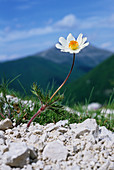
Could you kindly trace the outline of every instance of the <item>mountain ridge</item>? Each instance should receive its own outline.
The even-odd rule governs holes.
[[[5,63],[0,63],[0,79],[2,79],[5,75],[6,79],[17,77],[16,76],[21,74],[21,77],[18,78],[19,80],[27,91],[28,93],[30,90],[30,88],[33,82],[38,82],[36,83],[40,84],[41,88],[46,89],[46,88],[49,83],[52,84],[53,80],[55,81],[55,86],[57,87],[60,85],[67,75],[70,69],[72,63],[72,59],[73,59],[72,55],[68,53],[63,53],[58,50],[55,48],[51,48],[48,52],[48,54],[46,51],[46,57],[42,57],[39,55],[27,56],[27,57],[16,60],[4,62]],[[81,51],[87,50],[84,52],[78,54],[82,57],[76,56],[76,58],[75,65],[72,73],[67,82],[68,83],[79,78],[79,77],[83,75],[89,71],[97,65],[97,63],[101,62],[101,59],[104,60],[106,59],[104,58],[108,58],[111,52],[107,52],[104,57],[104,51],[101,50],[97,52],[97,49],[93,47],[88,48],[90,49],[85,49]],[[18,82],[13,82],[13,83],[12,87],[17,90],[22,91],[21,86],[20,88]],[[92,50],[94,54],[93,61],[90,63],[90,57],[88,57],[90,54]],[[56,59],[62,62],[55,62],[51,60],[51,57]],[[101,55],[102,53],[102,57],[100,58],[100,56],[96,57],[96,53]],[[51,54],[50,50],[54,51]],[[90,52],[87,51],[90,50]]]
[[[93,67],[100,63],[101,62],[106,59],[113,54],[113,53],[107,50],[102,49],[95,47],[91,45],[88,46],[81,51],[79,52],[81,53],[76,54],[77,58],[79,58],[81,60],[80,63],[82,62],[83,63],[82,61],[83,59],[85,63],[85,60],[89,60],[89,63],[91,60],[91,66],[93,61],[94,61],[95,65],[93,65]],[[53,47],[49,49],[39,53],[36,53],[35,56],[39,56],[43,58],[45,58],[57,63],[69,62],[72,55],[71,54],[62,52],[54,47]]]

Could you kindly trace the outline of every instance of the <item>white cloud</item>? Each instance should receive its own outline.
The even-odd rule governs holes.
[[[83,29],[98,28],[114,28],[114,14],[111,15],[106,17],[102,16],[104,17],[95,16],[87,18],[83,19],[85,20],[77,18],[75,15],[71,14],[70,14],[68,15],[67,15],[63,18],[55,23],[54,26],[60,29],[66,29],[70,28],[70,29],[75,27],[79,29]]]
[[[0,42],[8,42],[17,40],[21,40],[25,39],[38,35],[43,35],[48,34],[54,31],[52,28],[53,27],[51,27],[47,26],[49,27],[39,28],[34,28],[29,30],[19,31],[13,30],[15,31],[8,32],[7,35],[5,31],[3,32],[2,30],[0,33]]]
[[[29,30],[19,30],[21,31],[13,30],[11,32],[10,27],[6,27],[4,31],[0,30],[0,42],[8,42],[18,40],[28,39],[29,38],[35,36],[43,35],[51,33],[56,32],[63,30],[68,30],[72,31],[72,29],[76,28],[78,30],[92,29],[99,28],[113,28],[114,26],[114,15],[108,16],[110,17],[103,18],[95,17],[87,18],[83,20],[79,19],[77,19],[75,15],[71,14],[67,15],[65,17],[58,21],[53,24],[50,24],[50,26],[48,26],[40,28],[32,28]]]
[[[8,29],[8,27],[6,28],[2,31],[0,31],[0,42],[8,42],[17,40],[26,39],[34,36],[43,35],[55,32],[62,29],[70,28],[74,27],[77,21],[74,15],[70,14],[70,15],[65,16],[62,20],[58,21],[50,26],[48,26],[41,28],[33,28],[29,30],[23,30],[19,31],[15,30],[11,31],[12,30]],[[51,21],[52,23],[52,20]]]
[[[77,25],[78,25],[78,19],[74,16],[76,15],[70,14],[66,16],[62,19],[58,21],[54,24],[55,28],[62,28],[60,29],[65,28],[66,29],[67,28],[71,28]]]
[[[85,28],[83,29],[88,28],[114,28],[114,15],[110,15],[112,16],[104,17],[91,17],[84,20],[81,25],[81,28]]]

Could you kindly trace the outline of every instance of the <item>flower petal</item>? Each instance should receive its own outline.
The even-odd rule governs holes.
[[[86,43],[80,46],[80,49],[82,49],[89,45],[89,42]]]
[[[77,39],[78,44],[81,45],[82,41],[82,37],[83,35],[84,34],[80,33]]]
[[[74,52],[75,54],[80,52],[80,49],[76,49],[78,50],[70,50],[69,52],[73,54]]]
[[[58,43],[54,46],[56,46],[56,48],[61,49],[61,50],[65,48],[64,47]]]
[[[87,37],[83,37],[85,38],[82,38],[82,44],[81,42],[82,46],[87,40]]]
[[[74,53],[79,53],[81,49],[80,48],[76,50],[75,51]]]
[[[59,40],[60,43],[64,46],[68,45],[67,44],[67,40],[64,39],[66,38],[60,37]]]
[[[68,43],[73,40],[75,41],[75,39],[70,32],[69,35],[67,37],[67,41]]]

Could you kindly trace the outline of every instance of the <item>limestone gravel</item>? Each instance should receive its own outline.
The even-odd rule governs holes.
[[[68,120],[59,121],[55,124],[51,123],[44,126],[37,123],[35,125],[31,124],[30,128],[26,131],[27,124],[21,124],[14,128],[12,124],[9,125],[10,120],[6,119],[6,120],[0,122],[1,127],[0,134],[0,170],[21,170],[19,169],[26,170],[114,170],[114,134],[105,127],[104,126],[100,127],[96,123],[95,119],[88,119],[81,123],[76,124],[76,123],[68,125]],[[5,124],[6,128],[3,128]]]

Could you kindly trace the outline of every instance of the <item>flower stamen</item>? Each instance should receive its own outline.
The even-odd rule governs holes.
[[[71,42],[70,40],[69,47],[71,50],[75,50],[78,49],[79,45],[77,41],[72,40]]]

